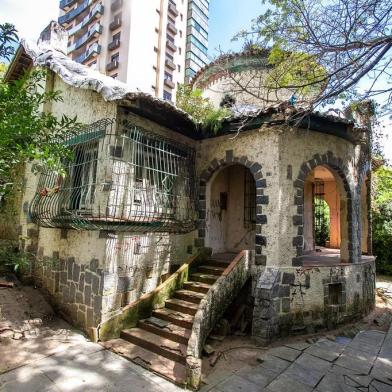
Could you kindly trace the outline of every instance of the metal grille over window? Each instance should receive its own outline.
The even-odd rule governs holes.
[[[194,229],[196,220],[195,205],[194,150],[127,123],[122,124],[115,133],[115,121],[105,119],[91,125],[81,134],[71,137],[67,142],[73,152],[73,160],[65,163],[67,175],[63,178],[52,171],[47,170],[41,174],[36,194],[30,206],[31,219],[40,226],[92,230],[184,233]]]

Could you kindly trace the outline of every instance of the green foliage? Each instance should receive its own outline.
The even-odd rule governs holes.
[[[0,59],[5,58],[3,59],[9,60],[14,53],[14,45],[18,42],[18,38],[17,33],[15,28],[12,24],[6,23],[4,24],[0,24]]]
[[[0,271],[17,272],[21,272],[29,267],[29,253],[22,253],[13,248],[9,246],[0,247]]]
[[[373,252],[377,257],[377,269],[379,273],[388,274],[392,275],[392,169],[386,166],[382,166],[374,172],[374,189],[373,220]]]
[[[51,112],[42,111],[46,105],[52,102],[61,102],[62,98],[59,91],[45,91],[43,84],[47,74],[41,70],[34,70],[19,80],[9,83],[0,82],[0,197],[6,194],[13,188],[16,171],[22,164],[36,160],[41,164],[35,164],[33,168],[36,173],[45,165],[62,175],[64,174],[61,162],[64,157],[70,157],[71,152],[62,142],[72,133],[77,132],[80,126],[75,119],[64,116],[58,120]]]
[[[4,63],[0,63],[0,79],[2,79],[3,78],[5,74],[7,69],[7,65]]]
[[[295,52],[289,52],[278,42],[272,47],[268,58],[268,62],[272,67],[268,74],[267,83],[267,87],[274,89],[286,88],[291,89],[295,89],[299,95],[306,96],[310,94],[315,94],[321,90],[326,79],[326,72],[325,68],[319,65],[315,57],[305,53]]]
[[[220,130],[222,121],[226,117],[230,116],[231,112],[226,108],[215,109],[209,99],[203,97],[201,89],[192,89],[192,87],[187,85],[180,85],[178,88],[176,98],[176,106],[191,115],[191,116],[197,123],[201,124],[206,131],[216,133]]]
[[[328,205],[325,200],[316,199],[315,202],[315,211],[314,215],[316,220],[320,221],[320,225],[315,225],[315,241],[316,245],[321,246],[326,246],[326,242],[329,240],[330,234],[330,210]]]

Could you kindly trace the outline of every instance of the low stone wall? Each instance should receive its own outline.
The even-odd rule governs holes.
[[[339,324],[360,318],[368,313],[375,305],[375,264],[373,260],[354,264],[339,264],[331,266],[289,267],[268,268],[259,276],[255,294],[255,303],[253,317],[252,334],[259,343],[266,344],[276,338],[295,333],[312,333],[320,329],[330,329]]]
[[[200,303],[198,310],[195,316],[191,335],[188,343],[187,354],[187,372],[188,386],[195,389],[198,389],[201,379],[201,360],[203,347],[208,336],[219,319],[238,294],[250,276],[250,251],[242,251],[230,264],[226,269],[222,275],[214,284]]]
[[[87,264],[80,264],[75,261],[75,258],[71,257],[64,259],[59,258],[58,252],[54,252],[52,258],[45,257],[41,259],[37,259],[33,261],[33,275],[35,283],[47,292],[51,303],[73,324],[89,332],[90,328],[97,326],[101,322],[102,314],[103,295],[104,285],[104,273],[102,269],[98,267],[98,259],[93,259]]]

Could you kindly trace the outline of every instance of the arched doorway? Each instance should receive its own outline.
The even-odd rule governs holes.
[[[348,237],[348,211],[347,194],[342,180],[338,174],[332,169],[324,165],[318,165],[306,177],[304,183],[304,261],[323,261],[322,257],[326,257],[332,262],[336,261],[349,262]]]
[[[360,240],[361,246],[361,255],[366,255],[371,254],[371,246],[369,232],[369,224],[370,196],[368,191],[369,187],[369,180],[367,176],[363,181],[361,185],[360,196],[360,208],[361,236]]]
[[[223,168],[215,173],[208,182],[206,192],[206,246],[212,248],[213,253],[232,252],[238,252],[245,249],[255,249],[256,213],[256,184],[253,176],[250,170],[246,167],[240,164],[233,164]]]

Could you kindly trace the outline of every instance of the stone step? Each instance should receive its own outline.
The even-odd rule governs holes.
[[[184,313],[191,315],[195,315],[198,309],[198,304],[194,304],[194,303],[182,300],[180,299],[172,298],[165,301],[165,307],[179,312]]]
[[[230,261],[226,261],[211,259],[209,259],[203,262],[204,265],[206,265],[219,267],[223,268],[227,268],[227,267],[230,263]]]
[[[194,291],[181,289],[174,292],[173,297],[176,298],[197,304],[199,304],[202,299],[206,296],[202,293],[196,292]]]
[[[215,282],[218,278],[218,276],[209,274],[199,273],[195,272],[197,273],[193,273],[190,277],[191,281],[206,283],[211,285],[215,283]]]
[[[165,308],[160,308],[162,309],[157,309],[152,312],[153,316],[170,322],[181,327],[191,329],[193,325],[194,317],[188,314],[183,313],[169,309]]]
[[[211,285],[205,283],[199,282],[187,281],[189,282],[184,282],[183,287],[183,288],[187,290],[205,294],[208,292],[211,287]]]
[[[185,365],[186,361],[186,357],[187,345],[182,344],[163,337],[142,329],[138,328],[131,328],[133,329],[122,330],[120,336],[121,338],[155,353],[173,361],[175,361]]]
[[[184,387],[186,383],[186,370],[185,366],[175,361],[170,360],[166,358],[120,338],[119,339],[115,339],[102,343],[104,347],[116,353],[154,373],[180,386]],[[130,391],[132,388],[130,385]]]
[[[150,318],[143,320],[138,321],[138,327],[142,329],[156,334],[179,343],[187,345],[191,332],[191,330],[174,324],[164,320],[161,320],[164,325],[166,322],[166,326],[161,326],[154,322],[154,318],[150,317]]]
[[[202,265],[197,268],[197,272],[207,274],[219,276],[221,276],[225,269],[224,267],[220,267],[212,265]]]
[[[237,255],[237,253],[233,252],[227,252],[223,253],[219,253],[211,254],[213,255],[209,258],[218,261],[228,262],[228,263],[232,261]]]

